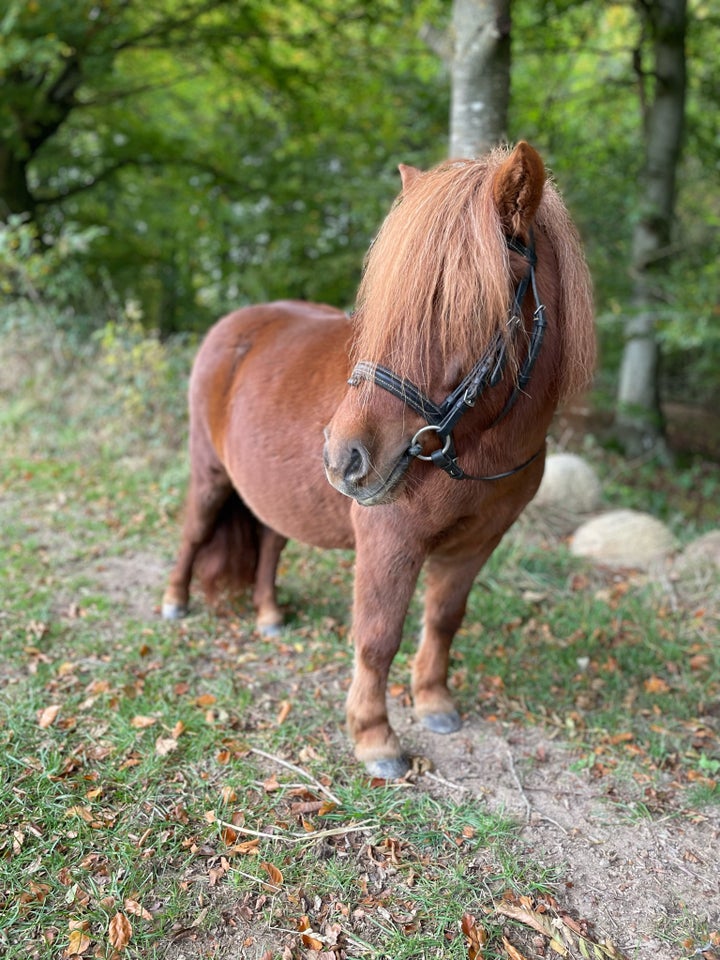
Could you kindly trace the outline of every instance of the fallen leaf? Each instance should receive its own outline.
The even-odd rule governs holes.
[[[282,886],[284,879],[282,872],[273,864],[266,862],[261,862],[260,866],[265,870],[275,886]]]
[[[255,854],[259,853],[259,848],[260,842],[259,837],[233,845],[227,852],[228,855],[241,854]]]
[[[69,926],[69,942],[63,954],[64,957],[68,958],[81,955],[89,949],[91,943],[90,938],[86,932],[89,928],[89,921],[70,921]]]
[[[176,739],[171,737],[159,737],[155,743],[155,752],[160,756],[165,756],[177,749],[178,743]]]
[[[643,686],[646,692],[652,694],[661,694],[669,692],[670,688],[669,684],[661,678],[656,676],[652,676],[645,681]]]
[[[487,933],[482,925],[478,925],[476,919],[468,913],[464,913],[461,922],[461,930],[466,940],[468,960],[477,960],[483,956],[483,947],[487,940]]]
[[[37,715],[38,717],[38,725],[44,729],[50,727],[55,721],[61,709],[60,705],[54,704],[56,705],[51,705],[39,711]]]
[[[216,697],[211,694],[204,694],[197,697],[195,701],[196,705],[200,707],[206,707],[214,705],[216,702]]]
[[[109,923],[108,934],[109,941],[116,951],[120,951],[124,949],[129,942],[132,935],[132,927],[127,917],[122,912],[117,912]]]
[[[298,927],[301,932],[301,937],[303,945],[314,951],[321,951],[324,944],[314,936],[309,919],[308,915],[302,915],[298,922]]]
[[[519,904],[504,902],[495,905],[495,911],[509,918],[514,919],[528,926],[547,937],[551,942],[552,948],[562,956],[567,956],[568,952],[564,945],[556,939],[556,930],[552,920],[545,914],[535,911],[531,906],[532,901],[525,897],[521,897]]]
[[[138,715],[131,719],[131,727],[138,729],[144,729],[154,725],[158,722],[157,717]]]
[[[527,958],[515,947],[512,944],[504,935],[502,941],[509,960],[527,960]]]
[[[132,899],[126,898],[124,902],[124,908],[128,914],[140,917],[142,919],[149,921],[153,920],[151,913],[138,902]]]
[[[79,817],[88,823],[93,822],[95,818],[90,808],[86,806],[73,805],[65,811],[65,816],[75,816]]]
[[[292,705],[290,701],[285,700],[281,704],[280,710],[279,710],[276,721],[278,726],[283,724],[287,718],[292,709]]]

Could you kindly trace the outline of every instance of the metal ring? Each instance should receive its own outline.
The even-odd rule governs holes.
[[[440,426],[430,424],[423,427],[418,430],[412,439],[410,446],[412,447],[416,445],[419,446],[418,439],[422,434],[428,431],[433,431],[440,434]],[[447,435],[442,451],[443,454],[447,454],[451,448],[452,440],[451,435]],[[424,461],[431,461],[433,456],[431,456],[418,453],[413,455],[418,459]]]

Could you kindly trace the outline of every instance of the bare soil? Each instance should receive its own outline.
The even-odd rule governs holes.
[[[460,732],[441,740],[425,732],[406,709],[391,717],[405,744],[434,761],[434,772],[425,778],[434,794],[457,796],[458,791],[468,791],[492,811],[504,811],[524,824],[520,835],[530,860],[558,868],[564,878],[564,890],[557,896],[566,910],[591,922],[601,937],[609,937],[627,956],[641,960],[678,960],[677,950],[664,941],[680,918],[691,916],[715,928],[720,918],[720,809],[697,811],[668,810],[655,816],[635,811],[635,785],[593,780],[589,771],[572,772],[578,756],[569,746],[538,729],[508,728],[471,717]]]

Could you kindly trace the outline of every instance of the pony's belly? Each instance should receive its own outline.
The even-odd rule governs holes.
[[[253,513],[267,526],[291,539],[327,548],[351,548],[354,544],[350,515],[351,501],[332,488],[325,476],[323,462],[324,428],[347,389],[349,327],[345,315],[325,308],[291,304],[265,311],[262,323],[241,331],[247,348],[235,370],[232,386],[227,394],[220,455],[237,491]]]
[[[234,485],[253,514],[267,526],[290,539],[324,548],[352,548],[355,542],[350,517],[351,502],[332,488],[321,471],[303,469],[308,465],[297,462],[289,465],[285,456],[266,445],[262,450],[260,463],[255,459],[255,466],[250,465],[234,470],[232,476]],[[247,448],[244,452],[256,458],[260,450]]]

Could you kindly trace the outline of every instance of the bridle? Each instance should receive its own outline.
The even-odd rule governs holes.
[[[436,404],[409,380],[398,376],[386,367],[363,360],[356,364],[348,381],[349,385],[356,386],[363,380],[373,383],[395,396],[427,421],[415,434],[406,452],[407,456],[430,462],[444,470],[451,478],[484,481],[500,480],[519,472],[536,460],[545,448],[545,444],[527,460],[510,470],[490,476],[473,476],[466,473],[458,463],[452,431],[464,414],[473,407],[486,388],[496,386],[502,379],[507,362],[508,344],[522,324],[522,304],[529,288],[532,292],[535,304],[532,329],[526,358],[518,373],[514,387],[501,411],[482,431],[493,428],[508,415],[529,381],[541,347],[546,326],[545,309],[539,298],[535,274],[536,258],[532,231],[527,246],[512,236],[506,238],[508,249],[524,257],[529,267],[516,288],[509,318],[510,337],[498,333],[487,351],[474,365],[471,370],[441,404]],[[439,449],[424,455],[421,437],[428,433],[435,433],[440,444]]]

